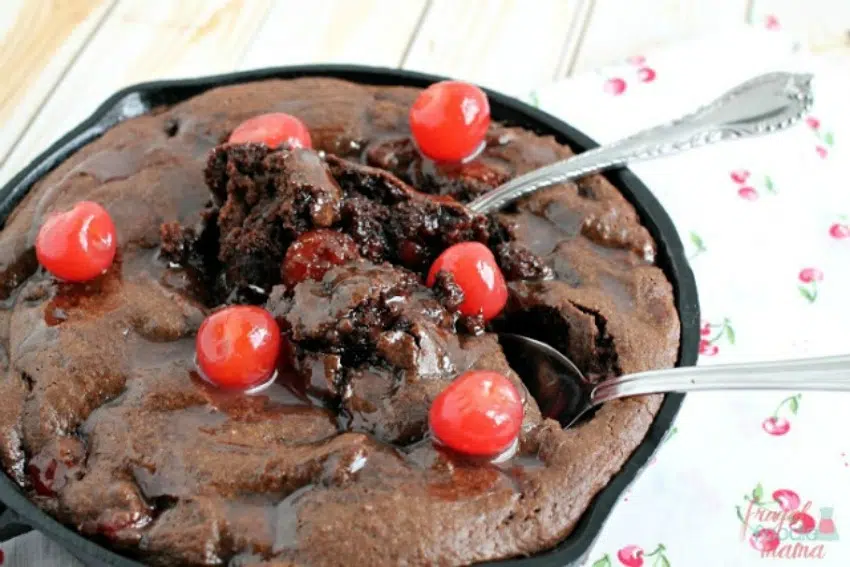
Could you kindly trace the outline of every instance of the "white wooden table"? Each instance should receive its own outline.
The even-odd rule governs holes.
[[[0,184],[4,183],[37,154],[92,112],[99,103],[123,86],[152,79],[186,77],[268,66],[315,62],[354,63],[406,68],[462,78],[512,94],[685,38],[747,24],[787,29],[798,36],[803,45],[820,56],[838,61],[850,72],[850,0],[510,0],[0,0]],[[37,533],[0,545],[7,566],[74,566],[79,564]]]

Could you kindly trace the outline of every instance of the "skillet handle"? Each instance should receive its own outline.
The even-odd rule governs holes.
[[[0,501],[0,544],[13,538],[33,530],[30,526],[22,522],[19,515]]]

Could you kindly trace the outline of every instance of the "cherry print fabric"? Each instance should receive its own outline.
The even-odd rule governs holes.
[[[775,27],[767,30],[743,30],[709,40],[696,40],[662,51],[637,55],[613,66],[534,91],[526,100],[574,125],[601,143],[677,117],[756,74],[780,70],[815,73],[816,104],[805,122],[784,133],[754,140],[727,143],[633,168],[668,211],[676,224],[697,279],[702,310],[700,365],[850,353],[850,113],[847,106],[850,78],[797,50],[792,40]],[[778,392],[695,393],[687,397],[672,431],[646,470],[619,501],[584,565],[591,567],[724,567],[780,564],[850,566],[850,441],[846,435],[850,393]]]

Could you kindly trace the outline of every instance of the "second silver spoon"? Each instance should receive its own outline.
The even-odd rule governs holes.
[[[659,369],[609,378],[595,384],[589,382],[571,360],[548,344],[523,336],[511,334],[499,334],[499,340],[509,364],[519,374],[531,395],[535,398],[543,415],[556,419],[567,429],[589,410],[608,401],[638,395],[676,392],[750,390],[806,390],[850,392],[850,354],[836,356],[750,363]]]

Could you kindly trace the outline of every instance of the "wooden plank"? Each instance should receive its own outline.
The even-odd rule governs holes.
[[[0,80],[0,162],[5,157],[25,130],[43,103],[114,3],[114,0],[75,0],[71,1],[23,0],[3,0],[2,7],[4,16],[0,22]]]
[[[507,0],[500,2],[485,0],[469,0],[462,2],[451,0],[433,0],[403,64],[405,68],[441,74],[474,82],[513,94],[524,94],[532,87],[552,80],[571,37],[581,29],[581,20],[587,0]]]
[[[416,30],[426,5],[426,0],[361,0],[354,2],[347,0],[315,0],[308,2],[298,2],[297,7],[291,2],[275,2],[239,67],[250,68],[306,63],[351,63],[395,67],[399,65],[411,38]]]
[[[580,47],[584,40],[584,36],[589,23],[593,8],[594,0],[583,0],[576,11],[572,26],[567,36],[562,53],[560,61],[555,73],[555,80],[560,79],[569,75],[575,63]]]
[[[744,24],[749,10],[749,0],[726,0],[722,2],[708,2],[704,0],[596,0],[581,44],[570,72],[577,73],[620,61],[629,56],[638,55],[649,49],[722,29]]]
[[[117,90],[130,84],[157,78],[192,76],[226,71],[235,68],[270,8],[270,0],[121,0],[80,55],[0,169],[0,183],[5,182],[39,152],[90,114],[100,103]]]

